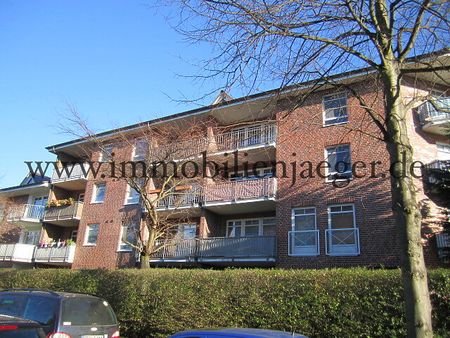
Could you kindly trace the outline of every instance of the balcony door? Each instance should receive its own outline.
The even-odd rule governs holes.
[[[30,244],[35,245],[39,244],[40,237],[41,231],[39,230],[23,230],[21,237],[20,243],[25,244]]]
[[[42,218],[43,214],[43,211],[47,203],[48,197],[46,196],[42,196],[40,197],[34,197],[32,201],[32,204],[28,206],[28,211],[27,218],[34,219],[38,219]]]
[[[319,254],[319,241],[316,220],[316,208],[297,208],[292,210],[292,231],[289,232],[289,254],[295,256],[310,256]]]

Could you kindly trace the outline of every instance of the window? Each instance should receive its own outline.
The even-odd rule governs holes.
[[[99,162],[107,162],[111,160],[112,158],[113,149],[113,145],[106,145],[102,147],[100,154]]]
[[[308,208],[296,208],[292,210],[292,231],[290,231],[288,235],[289,239],[288,246],[289,255],[296,256],[312,256],[319,255],[319,233],[316,227],[316,210],[313,206]]]
[[[128,243],[130,243],[134,244],[136,240],[136,231],[137,227],[134,223],[129,225],[125,225],[121,227],[121,234],[119,246],[119,251],[131,251],[132,249],[131,245]]]
[[[99,183],[94,185],[94,189],[93,194],[92,203],[103,203],[105,198],[106,188],[106,184],[104,183]]]
[[[4,204],[0,204],[0,222],[4,220],[3,219],[5,218],[5,209],[6,209]]]
[[[436,143],[437,149],[437,158],[438,160],[449,161],[450,159],[450,144],[440,143]]]
[[[125,204],[135,204],[139,203],[140,199],[140,193],[128,184],[127,186],[127,190],[126,195]],[[140,181],[138,183],[141,187],[141,181]]]
[[[99,228],[99,224],[91,224],[87,226],[86,232],[85,245],[96,245],[97,240],[98,236]]]
[[[328,255],[339,255],[343,256],[350,255],[355,255],[359,254],[359,230],[356,226],[354,204],[343,204],[341,205],[333,205],[328,207],[328,227],[326,237],[327,244],[326,246]]]
[[[178,237],[182,239],[193,239],[196,237],[197,229],[197,225],[195,224],[180,224],[178,227]]]
[[[262,219],[249,219],[235,220],[231,220],[227,222],[227,237],[244,237],[267,236],[275,236],[275,226],[276,222],[274,218],[264,218]]]
[[[141,161],[145,159],[147,155],[148,151],[148,142],[145,140],[137,140],[134,146],[133,152],[133,156],[132,160],[135,161]]]
[[[326,175],[327,175],[327,180],[330,181],[342,179],[348,179],[352,178],[351,161],[350,145],[340,145],[338,146],[326,148],[325,153],[325,159],[329,165]]]
[[[78,197],[78,202],[83,203],[84,201],[85,195],[84,193],[80,193]]]
[[[22,234],[20,242],[24,244],[31,244],[36,245],[39,243],[41,232],[41,230],[24,230],[26,229],[22,230]]]
[[[62,304],[60,323],[70,322],[72,327],[75,326],[85,326],[89,327],[94,326],[105,326],[118,325],[113,311],[110,305],[105,301],[96,298],[79,296],[81,297],[65,297]],[[74,332],[78,332],[82,329],[78,329]]]
[[[76,242],[78,233],[78,230],[73,230],[71,231],[70,240],[73,240],[71,241]]]
[[[347,93],[337,93],[339,94],[328,95],[323,97],[324,121],[324,125],[330,125],[348,122],[347,97]]]

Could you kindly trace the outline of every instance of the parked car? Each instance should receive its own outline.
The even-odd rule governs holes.
[[[259,329],[241,328],[226,328],[224,329],[191,330],[180,332],[175,334],[170,337],[173,338],[219,338],[217,337],[226,338],[308,338],[302,335],[280,331]]]
[[[34,321],[29,320],[10,316],[0,315],[0,337],[5,338],[46,338],[45,332],[40,324]]]
[[[0,291],[0,314],[8,315],[36,321],[40,324],[47,335],[47,338],[75,338],[79,337],[88,338],[119,338],[119,328],[117,319],[111,306],[104,300],[95,296],[85,294],[57,292],[34,289],[11,289]]]

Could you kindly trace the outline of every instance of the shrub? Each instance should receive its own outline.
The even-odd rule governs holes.
[[[343,337],[406,336],[400,270],[335,269],[331,270],[231,270],[179,270],[175,269],[125,270],[108,271],[104,270],[78,271],[53,269],[49,270],[0,270],[0,288],[31,287],[60,291],[83,292],[95,294],[108,300],[118,315],[123,335],[127,337],[164,337],[178,331],[195,328],[234,327],[266,328],[297,332],[313,337]],[[434,270],[429,273],[434,325],[437,336],[445,336],[450,330],[447,316],[449,312],[450,270]]]

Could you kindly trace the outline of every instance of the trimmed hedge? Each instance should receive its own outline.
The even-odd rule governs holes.
[[[297,332],[313,337],[366,337],[387,336],[392,337],[405,336],[405,324],[400,274],[399,270],[335,269],[331,270],[181,270],[174,269],[126,270],[107,271],[103,270],[78,271],[50,269],[46,270],[0,270],[0,288],[33,287],[59,291],[85,292],[98,295],[108,300],[115,310],[121,323],[121,333],[128,337],[165,337],[175,332],[191,328],[240,327],[266,328]],[[450,324],[446,316],[450,313],[450,269],[429,271],[430,287],[434,311],[433,317],[436,336],[447,336],[450,331]]]

